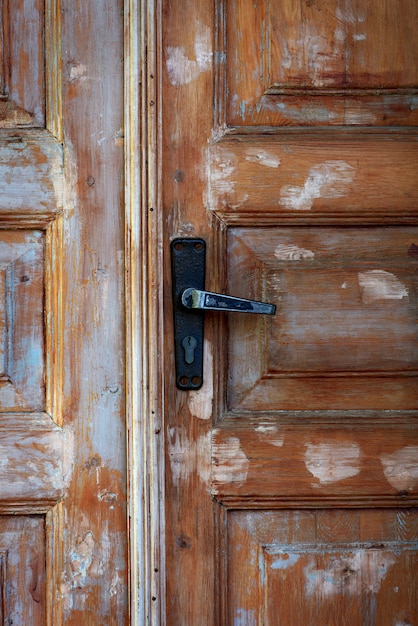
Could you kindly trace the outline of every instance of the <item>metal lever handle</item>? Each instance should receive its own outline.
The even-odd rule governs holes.
[[[179,238],[171,242],[174,326],[175,337],[176,385],[180,390],[196,390],[200,388],[203,382],[204,313],[205,310],[229,311],[255,313],[274,315],[276,309],[275,305],[204,291],[205,283],[205,257],[206,245],[204,240],[199,238]]]
[[[272,304],[256,301],[244,299],[227,295],[205,291],[193,288],[187,288],[182,292],[181,301],[186,308],[202,310],[213,310],[231,312],[241,312],[259,314],[274,315],[276,310],[276,306]]]

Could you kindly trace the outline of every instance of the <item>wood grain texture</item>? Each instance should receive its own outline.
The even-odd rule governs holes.
[[[0,516],[0,541],[2,590],[0,615],[1,613],[5,623],[42,625],[46,623],[45,578],[45,519],[43,515],[18,516]]]
[[[165,597],[150,596],[161,607],[158,616],[169,625],[290,624],[413,624],[416,619],[416,513],[418,486],[416,303],[417,214],[416,91],[415,43],[409,20],[417,11],[416,0],[399,3],[326,0],[196,3],[163,1],[157,22],[158,58],[151,72],[160,79],[158,91],[145,93],[143,123],[155,122],[146,155],[153,160],[153,202],[147,205],[148,260],[164,259],[163,293],[154,272],[146,275],[153,294],[148,300],[151,317],[151,354],[161,349],[159,365],[151,359],[150,426],[144,425],[153,455],[164,441],[164,536]],[[204,237],[207,247],[206,289],[276,303],[278,312],[273,319],[207,313],[205,320],[204,382],[200,391],[182,392],[175,387],[169,242],[176,237]]]
[[[7,552],[3,617],[7,623],[56,626],[75,624],[128,624],[125,425],[124,406],[124,263],[122,89],[123,65],[123,2],[101,2],[93,6],[57,0],[26,0],[2,3],[2,92],[0,152],[1,193],[0,208],[1,367],[0,440],[2,459],[0,470],[0,554]]]
[[[45,54],[43,43],[43,35],[45,27],[45,0],[22,0],[18,2],[10,2],[6,0],[2,4],[0,12],[1,85],[0,114],[0,128],[31,127],[43,127],[45,123],[45,76],[44,72]]]
[[[410,520],[412,528],[416,523],[416,514],[386,511],[380,513],[379,518],[388,522],[386,534],[377,533],[373,525],[374,511],[368,509],[359,512],[342,510],[305,512],[261,513],[231,512],[228,532],[229,588],[235,591],[228,596],[228,623],[263,624],[290,624],[299,619],[310,625],[334,623],[343,625],[368,623],[390,625],[396,623],[413,624],[416,617],[416,544],[402,538],[405,519]],[[323,533],[323,527],[332,528],[332,536]]]
[[[384,126],[411,125],[416,123],[417,76],[416,71],[418,53],[412,26],[418,17],[415,0],[410,0],[394,3],[389,0],[369,2],[366,7],[360,2],[320,1],[304,3],[283,3],[265,0],[256,4],[248,2],[228,2],[218,11],[222,18],[220,27],[225,33],[219,40],[224,43],[218,55],[225,55],[226,89],[220,95],[229,125],[244,126],[330,126],[341,125]]]

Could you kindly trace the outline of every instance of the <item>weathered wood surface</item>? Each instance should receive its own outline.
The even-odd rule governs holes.
[[[2,229],[0,240],[0,446],[2,451],[0,466],[0,614],[5,623],[39,626],[128,624],[128,603],[124,373],[124,319],[123,106],[123,2],[86,3],[49,0],[26,0],[1,3],[2,88],[0,112],[0,221]]]
[[[418,10],[416,0],[398,3],[321,0],[305,2],[166,2],[160,12],[162,89],[147,101],[150,107],[161,105],[161,142],[151,144],[149,158],[159,155],[162,169],[154,171],[162,201],[149,212],[152,250],[162,247],[165,261],[164,298],[157,304],[164,312],[164,391],[153,411],[164,412],[165,478],[166,594],[154,597],[169,624],[249,624],[302,623],[318,626],[328,624],[413,624],[416,619],[416,514],[400,510],[417,504],[418,475],[416,305],[417,190],[416,115],[416,45],[409,20]],[[204,383],[201,391],[184,393],[175,389],[169,240],[179,236],[206,238],[208,250],[206,288],[271,301],[278,305],[277,317],[269,320],[206,314]],[[158,306],[150,300],[150,314],[155,316]],[[241,531],[237,521],[245,516],[246,528]]]

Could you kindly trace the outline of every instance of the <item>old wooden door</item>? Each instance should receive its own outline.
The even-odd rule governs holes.
[[[0,4],[0,225],[0,623],[17,626],[37,626],[126,624],[127,592],[125,532],[125,441],[123,412],[123,217],[122,194],[123,152],[121,135],[122,113],[122,2],[102,0],[93,3],[61,0],[3,0]]]
[[[147,570],[154,581],[149,605],[157,619],[173,626],[219,625],[404,626],[418,623],[417,573],[418,413],[417,283],[418,279],[417,94],[416,0],[215,0],[164,0],[147,26],[149,58],[146,66],[149,162],[155,185],[148,188],[148,259],[158,261],[161,248],[164,262],[164,296],[158,309],[150,298],[151,357],[164,373],[164,396],[159,395],[161,378],[152,377],[149,410],[153,450],[165,438],[165,472],[159,475],[165,491],[165,526],[158,529],[166,547],[161,559],[167,575],[157,566]],[[169,241],[177,237],[202,237],[207,243],[206,289],[276,303],[276,317],[206,313],[204,379],[201,390],[181,392],[175,384]],[[151,486],[151,514],[159,511],[154,481]],[[158,281],[159,265],[153,266],[151,287]],[[160,423],[158,396],[164,418]]]

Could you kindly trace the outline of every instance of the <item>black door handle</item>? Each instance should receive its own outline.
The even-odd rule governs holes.
[[[206,246],[204,240],[196,238],[182,238],[173,240],[171,244],[175,344],[176,374],[176,384],[179,389],[186,390],[195,390],[200,388],[203,383],[203,351],[204,329],[204,311],[209,310],[274,315],[277,307],[272,304],[211,292],[204,291],[205,275],[205,258]]]

